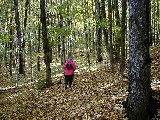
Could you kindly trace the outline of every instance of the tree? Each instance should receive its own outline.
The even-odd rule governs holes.
[[[109,53],[109,48],[108,35],[108,31],[106,23],[105,26],[102,26],[103,29],[104,41],[106,48],[106,53]],[[105,4],[105,0],[103,0],[101,1],[102,5],[101,10],[102,18],[102,22],[105,21],[106,21],[106,12],[105,8],[106,10]]]
[[[66,59],[65,48],[66,50],[65,45],[65,36],[63,35],[60,36],[60,40],[62,44],[61,56],[62,54],[61,60],[61,64],[63,65],[66,61]],[[60,23],[59,24],[60,28],[63,28],[65,26],[63,24],[64,22],[62,14],[60,12]],[[60,3],[63,4],[63,0],[60,0]]]
[[[48,87],[50,86],[52,82],[51,81],[51,71],[50,64],[51,62],[50,51],[51,53],[50,49],[51,49],[49,45],[49,40],[47,36],[47,30],[46,17],[45,4],[45,0],[40,0],[41,17],[42,29],[43,44],[44,54],[44,62],[46,66],[46,86]]]
[[[10,18],[10,31],[9,29],[10,36],[10,40],[9,49],[11,50],[10,55],[9,68],[10,76],[12,76],[12,70],[13,56],[13,33],[12,22],[12,18]]]
[[[19,49],[19,74],[25,74],[24,67],[24,63],[23,50],[23,46],[22,48],[23,44],[22,39],[22,35],[20,34],[22,34],[20,26],[19,10],[18,7],[18,0],[14,0],[15,12],[15,19],[17,34],[18,43]]]
[[[109,55],[111,68],[112,72],[114,71],[113,58],[113,45],[112,36],[113,38],[112,33],[112,4],[111,0],[108,0],[108,12],[109,26],[108,31],[109,37],[108,37],[110,45],[109,43]]]
[[[114,37],[116,37],[114,43],[115,44],[114,47],[115,45],[114,50],[114,57],[115,55],[114,59],[114,63],[116,63],[120,61],[120,44],[121,38],[119,34],[118,35],[119,32],[116,33],[118,34]],[[114,0],[115,15],[115,19],[116,25],[119,29],[121,25],[120,22],[120,17],[119,13],[118,0]],[[126,18],[122,16],[122,19],[124,19]],[[123,5],[122,8],[123,10]],[[123,12],[122,13],[123,15]],[[125,39],[124,40],[125,42]]]
[[[148,118],[148,109],[149,103],[151,96],[151,83],[150,79],[151,67],[151,60],[149,50],[149,13],[150,15],[149,6],[149,0],[130,0],[129,3],[129,7],[130,15],[129,13],[130,21],[130,34],[129,49],[130,47],[129,56],[129,70],[128,74],[129,84],[129,91],[127,107],[127,112],[129,120],[147,120]]]
[[[100,24],[102,19],[101,13],[100,2],[98,1],[96,1],[96,10],[97,18],[96,23],[97,21],[96,26],[96,36],[97,50],[97,60],[98,62],[102,62],[103,61],[102,54],[102,28]]]
[[[121,22],[122,20],[121,24],[122,22],[121,29],[121,53],[120,68],[120,72],[122,75],[125,68],[125,55],[126,57],[125,52],[125,38],[126,32],[125,34],[126,30],[126,20],[125,22],[126,18],[126,15],[127,5],[126,1],[127,2],[126,0],[122,0],[122,17]]]

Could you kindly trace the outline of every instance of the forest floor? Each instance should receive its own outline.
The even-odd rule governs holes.
[[[77,74],[75,76],[73,89],[71,90],[69,89],[65,91],[63,83],[61,84],[55,84],[50,88],[43,90],[37,90],[30,86],[24,86],[19,89],[13,89],[7,92],[0,93],[0,98],[1,96],[0,103],[1,107],[0,108],[0,119],[13,119],[17,120],[26,119],[46,120],[59,119],[97,119],[101,118],[108,119],[124,119],[124,110],[122,105],[122,101],[126,98],[127,94],[127,80],[120,78],[118,74],[114,73],[114,74],[108,71],[107,73],[103,68],[99,68],[99,70]],[[63,77],[58,78],[63,80]]]
[[[10,120],[8,119],[17,120],[59,120],[63,119],[68,120],[73,120],[73,119],[77,120],[81,119],[86,120],[92,120],[90,119],[96,120],[100,119],[113,120],[122,120],[126,119],[125,116],[125,111],[123,107],[122,103],[126,98],[128,93],[127,90],[128,84],[128,80],[120,76],[118,72],[113,73],[103,67],[98,67],[96,70],[92,71],[76,73],[74,78],[73,87],[72,89],[64,90],[63,76],[53,77],[53,81],[62,81],[61,85],[58,82],[49,88],[42,90],[38,90],[32,85],[24,85],[23,87],[19,87],[14,89],[5,90],[0,91],[0,119],[5,120]],[[152,62],[152,89],[160,92],[160,81],[159,83],[160,77],[160,47],[151,49],[153,50],[151,55],[153,59]],[[160,95],[156,98],[160,100]]]

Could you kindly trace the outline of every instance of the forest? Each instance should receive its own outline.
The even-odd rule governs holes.
[[[68,0],[0,0],[0,119],[3,120],[145,120],[160,119],[160,5],[160,0]],[[65,90],[66,80],[66,71],[65,64],[71,56],[76,65],[75,71],[73,70],[74,76],[71,88]]]

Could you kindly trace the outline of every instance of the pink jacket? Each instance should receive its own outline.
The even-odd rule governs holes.
[[[72,59],[68,59],[66,63],[64,65],[64,74],[67,75],[74,75],[74,72],[76,68],[76,64],[75,63]],[[66,68],[66,66],[68,62],[71,62],[73,66],[73,69],[69,70]]]

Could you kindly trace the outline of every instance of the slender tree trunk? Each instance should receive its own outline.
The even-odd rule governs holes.
[[[13,34],[12,21],[12,17],[10,20],[10,27],[11,25],[10,30],[10,42],[9,47],[10,45],[10,49],[11,53],[10,51],[10,57],[9,66],[10,76],[12,76],[12,68],[13,64],[12,66],[13,62]]]
[[[152,32],[152,28],[151,21],[152,23],[151,18],[152,17],[150,13],[149,16],[149,39],[150,37],[149,42],[151,47],[153,43]],[[151,11],[151,2],[150,0],[149,7],[149,11]]]
[[[5,48],[5,54],[4,54],[5,66],[7,69],[8,65],[8,59],[7,55],[8,57],[7,53],[8,49],[8,45],[6,43]],[[7,74],[7,73],[6,72],[6,74]]]
[[[111,0],[108,0],[108,15],[109,23],[109,27],[108,31],[109,37],[108,36],[109,40],[109,53],[110,61],[111,71],[113,72],[114,71],[113,60],[113,45],[112,41],[113,43],[112,38],[112,6],[111,2],[112,4]]]
[[[30,41],[29,42],[29,46],[30,60],[30,66],[31,78],[32,83],[34,79],[33,75],[34,77],[33,72],[33,63],[32,50],[32,44],[31,33],[28,34],[28,38]]]
[[[84,26],[84,34],[85,32],[84,36],[85,34],[84,40],[85,38],[85,44],[86,52],[86,56],[89,67],[90,67],[90,57],[89,52],[88,41],[89,37],[88,39],[88,33],[86,29],[86,26]]]
[[[121,33],[121,55],[120,68],[120,72],[123,76],[123,72],[125,69],[125,55],[126,57],[125,52],[125,40],[126,26],[126,20],[125,22],[126,18],[126,15],[127,5],[126,1],[127,2],[126,0],[122,0],[122,18]]]
[[[160,41],[160,37],[159,39],[160,33],[160,14],[159,10],[160,12],[159,1],[158,0],[156,1],[157,5],[156,10],[157,8],[156,13],[156,18],[157,16],[156,25],[157,30],[156,33],[156,43],[157,45]]]
[[[115,41],[114,44],[115,42],[114,55],[115,55],[114,62],[116,63],[120,61],[120,47],[121,39],[120,35],[116,35]],[[114,4],[115,8],[114,6],[115,10],[115,14],[116,26],[120,28],[121,26],[120,22],[120,18],[118,4],[118,0],[114,0]]]
[[[152,15],[153,13],[152,18],[152,40],[155,46],[155,11],[156,7],[155,4],[155,0],[151,0],[153,1],[153,6],[152,7],[153,10],[152,13],[153,11]]]
[[[102,54],[102,28],[100,24],[98,23],[100,23],[102,18],[101,15],[100,3],[98,0],[96,3],[96,8],[97,20],[96,31],[96,35],[97,39],[96,37],[97,47],[97,61],[101,63],[103,61]]]
[[[66,53],[68,56],[69,57],[71,50],[71,40],[68,36],[67,38],[67,42]],[[72,22],[71,17],[68,17],[67,20],[67,27],[71,29],[72,29],[71,26]],[[70,2],[72,1],[68,0],[70,1],[67,0],[67,13],[70,14]]]
[[[108,30],[106,26],[108,25],[105,26],[102,26],[103,30],[104,37],[104,41],[106,49],[106,57],[109,58],[108,56],[109,50],[108,36]],[[106,15],[105,4],[105,0],[101,0],[102,4],[101,11],[102,17],[102,21],[105,21],[106,19]],[[107,60],[108,62],[108,59]]]
[[[15,19],[17,34],[18,41],[19,51],[19,74],[24,74],[25,76],[24,63],[23,53],[22,42],[22,38],[20,26],[20,21],[18,7],[18,0],[14,0],[15,12]]]
[[[24,20],[24,25],[23,23],[24,27],[23,34],[22,49],[23,62],[23,66],[25,69],[25,58],[24,60],[25,56],[25,48],[26,36],[26,32],[27,22],[28,14],[28,10],[30,2],[30,0],[26,0],[25,5],[25,11],[24,15],[25,13]],[[25,74],[25,73],[24,72],[24,74]]]
[[[86,18],[89,18],[89,14],[87,9],[88,7],[88,2],[86,0],[84,1],[85,5],[84,3],[83,5],[85,9],[86,16],[83,16],[84,22],[83,20],[84,24],[84,37],[85,43],[86,55],[86,59],[88,63],[89,67],[90,70],[90,61],[89,48],[89,31],[87,27],[87,26],[91,26],[87,24],[86,23]]]
[[[40,23],[38,26],[38,49],[37,53],[38,51],[37,62],[37,70],[40,71],[40,45],[41,47],[40,40]]]
[[[58,57],[61,57],[61,40],[59,35],[58,40]]]
[[[151,60],[149,50],[149,22],[148,24],[149,18],[149,13],[150,15],[149,8],[149,0],[130,0],[129,2],[130,16],[130,39],[129,43],[130,47],[129,56],[129,70],[128,74],[129,80],[129,87],[128,106],[127,111],[129,120],[147,120],[148,118],[148,111],[149,103],[151,96],[151,83],[150,79],[151,75]]]
[[[64,36],[60,36],[61,41],[62,45],[62,53],[61,64],[63,65],[66,61],[65,47],[65,39],[64,41],[65,37]],[[60,28],[63,28],[63,17],[60,13]],[[60,0],[61,4],[63,3],[63,0]]]
[[[51,53],[50,49],[51,49],[49,45],[49,41],[47,35],[47,30],[46,17],[45,4],[45,0],[40,0],[41,15],[42,30],[43,43],[44,55],[44,62],[46,66],[46,85],[48,88],[51,84],[52,83],[51,78],[51,71],[50,64],[51,62],[50,51]]]

